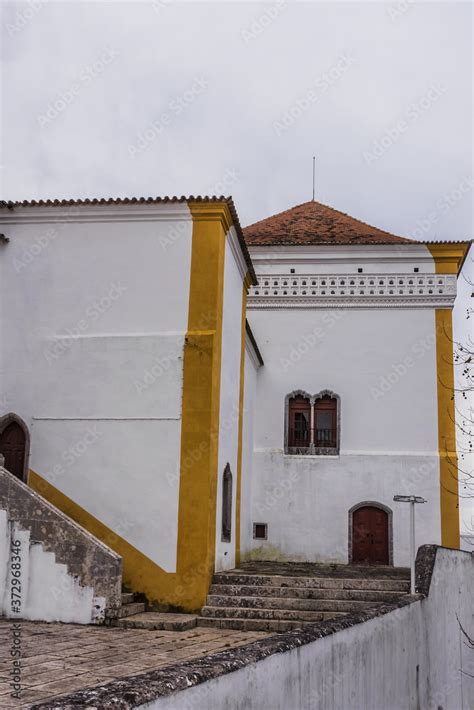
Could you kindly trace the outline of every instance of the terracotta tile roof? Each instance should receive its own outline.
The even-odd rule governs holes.
[[[35,207],[42,206],[53,207],[53,206],[92,205],[148,204],[173,203],[202,202],[225,202],[228,206],[237,235],[253,284],[257,284],[257,280],[252,261],[249,255],[243,232],[235,206],[232,197],[218,196],[190,196],[175,196],[135,197],[113,198],[59,199],[10,201],[0,200],[0,209],[7,209],[11,210],[17,207]]]
[[[248,246],[262,246],[285,245],[292,246],[314,245],[387,244],[412,243],[413,240],[394,235],[369,225],[344,213],[315,201],[310,201],[297,206],[243,228],[243,233]]]
[[[111,197],[105,198],[91,198],[49,199],[13,201],[0,201],[0,208],[12,208],[20,206],[61,206],[84,205],[137,204],[184,203],[189,201],[206,202],[232,202],[232,198],[223,196],[184,196],[177,196],[131,197],[115,198]]]

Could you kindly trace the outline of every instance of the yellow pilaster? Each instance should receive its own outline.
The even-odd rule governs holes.
[[[435,313],[436,327],[437,390],[438,398],[438,440],[440,467],[441,544],[447,547],[460,548],[460,532],[458,465],[457,458],[454,390],[453,338],[452,315],[451,309],[437,309]],[[449,244],[445,243],[427,244],[435,262],[436,274],[458,274],[469,247],[468,243]]]

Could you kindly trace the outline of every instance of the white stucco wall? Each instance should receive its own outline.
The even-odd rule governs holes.
[[[215,567],[216,571],[235,568],[236,514],[236,499],[239,413],[241,354],[242,321],[243,276],[230,241],[233,237],[233,227],[226,239],[224,270],[224,288],[222,338],[219,437],[216,519],[216,554]],[[232,474],[232,525],[230,542],[222,542],[222,499],[223,475],[226,464],[229,464]]]
[[[393,495],[413,493],[425,497],[429,502],[417,510],[417,544],[440,543],[440,497],[439,474],[435,313],[431,306],[413,307],[363,305],[363,298],[356,307],[330,308],[322,304],[302,307],[290,303],[266,308],[249,299],[248,318],[265,362],[257,375],[256,419],[252,476],[252,521],[268,523],[268,541],[249,541],[249,554],[256,557],[348,563],[348,510],[360,503],[371,500],[393,510],[393,562],[397,565],[408,565],[408,511],[400,504],[393,503]],[[425,246],[407,247],[352,247],[332,249],[317,247],[308,250],[293,248],[251,250],[259,276],[274,274],[312,274],[357,274],[360,267],[367,278],[372,274],[412,273],[434,273],[434,261]],[[285,396],[297,389],[312,395],[327,389],[339,395],[341,403],[340,452],[338,456],[292,456],[284,454]]]
[[[258,374],[257,399],[257,418],[253,469],[252,514],[255,521],[268,523],[268,542],[252,542],[251,547],[260,548],[263,556],[281,555],[290,559],[324,560],[344,563],[348,561],[348,510],[362,501],[380,502],[393,510],[394,564],[408,564],[408,510],[393,503],[393,496],[398,493],[423,495],[429,502],[418,512],[418,544],[440,541],[438,432],[437,427],[437,385],[434,311],[430,310],[357,310],[351,311],[250,311],[249,320],[266,363]],[[339,456],[288,456],[283,453],[285,396],[297,388],[313,394],[328,388],[341,397],[341,447]],[[403,365],[410,356],[411,366]]]
[[[440,548],[437,557],[429,597],[384,615],[338,632],[290,651],[274,654],[263,660],[184,691],[160,698],[141,707],[156,710],[186,710],[197,707],[205,707],[209,710],[362,710],[417,710],[422,709],[465,710],[474,707],[474,652],[467,647],[457,619],[473,638],[472,591],[474,584],[474,560],[471,554]]]
[[[186,204],[70,208],[20,208],[2,215],[2,229],[11,240],[1,251],[3,312],[2,337],[3,359],[2,413],[12,410],[24,418],[31,430],[31,467],[167,571],[175,571],[176,551],[184,335],[187,329],[192,231],[192,219]]]
[[[244,379],[245,377],[244,403],[242,467],[241,506],[241,554],[244,558],[251,548],[251,542],[253,535],[253,522],[260,522],[253,519],[252,502],[252,488],[253,478],[255,411],[256,405],[257,381],[258,368],[246,347]]]

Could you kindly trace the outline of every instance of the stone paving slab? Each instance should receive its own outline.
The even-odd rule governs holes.
[[[247,632],[219,629],[195,628],[185,631],[128,629],[117,627],[100,627],[21,621],[22,679],[22,691],[20,701],[11,697],[10,674],[12,663],[10,655],[13,621],[0,618],[0,708],[11,709],[28,708],[39,702],[46,702],[72,692],[96,686],[101,686],[116,679],[128,677],[191,659],[201,658],[209,654],[234,648],[268,636],[262,632]]]
[[[178,614],[158,612],[146,612],[139,613],[129,617],[119,619],[115,625],[125,628],[133,628],[154,630],[185,631],[194,628],[197,624],[197,615],[185,614]]]

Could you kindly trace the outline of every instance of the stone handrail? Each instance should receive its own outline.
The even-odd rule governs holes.
[[[41,543],[45,551],[54,552],[56,561],[66,565],[70,574],[77,575],[81,584],[93,587],[95,597],[105,597],[105,617],[116,618],[121,605],[122,565],[122,558],[99,540],[0,465],[0,509],[6,510],[9,519],[18,523],[22,528],[30,531],[32,542]]]

